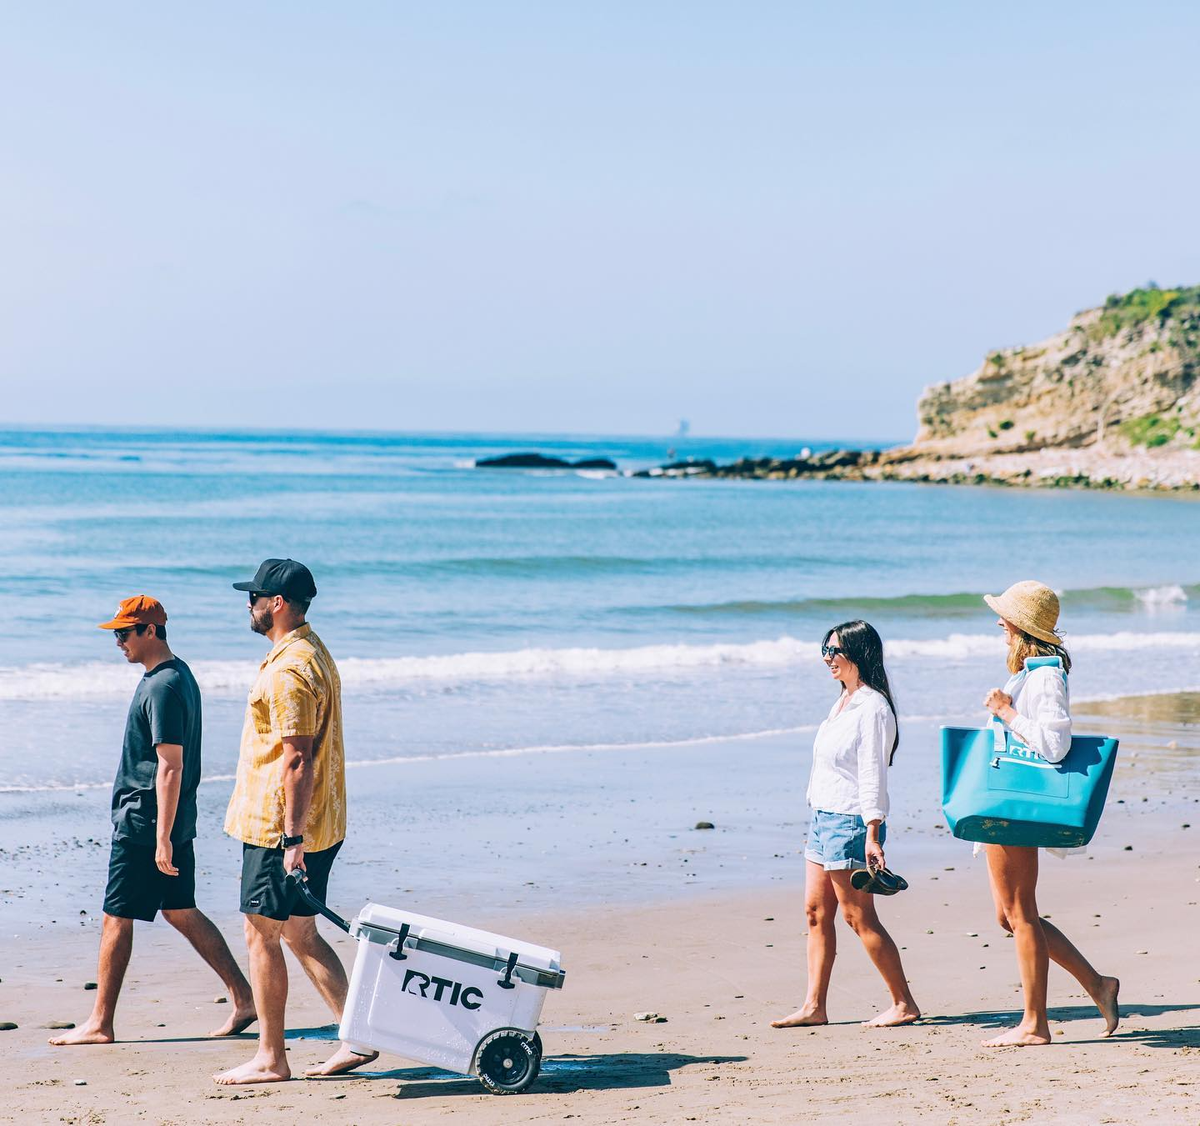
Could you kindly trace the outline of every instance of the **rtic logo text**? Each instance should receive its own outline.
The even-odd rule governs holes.
[[[1009,754],[1025,759],[1041,760],[1042,756],[1024,744],[1013,742],[1006,748]]]
[[[483,995],[482,991],[475,987],[464,988],[462,984],[438,977],[432,977],[412,969],[407,969],[403,980],[402,991],[407,993],[418,994],[422,997],[439,1002],[445,1001],[452,1006],[457,1005],[470,1010],[476,1010],[480,1008]],[[448,997],[444,997],[446,989],[452,990]]]

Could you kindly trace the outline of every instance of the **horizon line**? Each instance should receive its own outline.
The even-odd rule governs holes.
[[[684,435],[653,431],[634,431],[616,432],[556,430],[492,430],[469,428],[458,430],[438,429],[334,428],[304,427],[280,431],[237,425],[112,424],[67,422],[20,422],[0,420],[0,432],[151,434],[173,433],[188,434],[224,434],[274,438],[313,435],[338,436],[528,438],[564,439],[623,439],[656,440],[677,443],[712,441],[798,442],[830,444],[843,443],[882,448],[909,444],[911,439],[869,437],[823,437],[811,435],[711,434],[690,431]]]

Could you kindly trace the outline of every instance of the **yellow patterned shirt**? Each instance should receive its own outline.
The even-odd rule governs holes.
[[[327,849],[344,839],[346,828],[344,758],[339,672],[329,652],[307,622],[280,639],[263,661],[248,699],[235,784],[225,820],[225,832],[247,844],[279,848],[284,831],[283,739],[294,736],[313,736],[313,793],[304,834],[307,853]]]

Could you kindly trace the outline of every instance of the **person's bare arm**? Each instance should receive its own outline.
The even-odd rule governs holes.
[[[313,758],[314,736],[290,736],[283,739],[283,781],[285,802],[284,819],[284,835],[291,837],[304,834],[313,792]],[[285,849],[284,866],[285,872],[290,872],[296,868],[304,868],[304,843]]]
[[[155,862],[158,868],[167,875],[178,876],[178,869],[174,866],[171,833],[176,815],[181,790],[183,745],[165,743],[156,745],[158,760],[155,784],[157,809]]]

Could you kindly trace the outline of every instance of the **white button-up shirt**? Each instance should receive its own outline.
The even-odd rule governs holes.
[[[1011,690],[1013,705],[1018,714],[1008,726],[1026,745],[1050,763],[1058,763],[1066,757],[1071,745],[1071,723],[1067,685],[1060,668],[1041,666],[1029,670]]]
[[[886,819],[888,813],[887,768],[896,734],[896,722],[886,697],[864,684],[846,699],[840,695],[815,736],[807,799],[810,808],[835,813],[860,815],[866,822]]]

